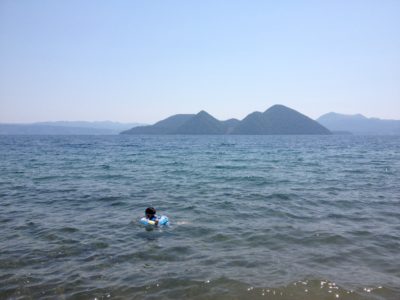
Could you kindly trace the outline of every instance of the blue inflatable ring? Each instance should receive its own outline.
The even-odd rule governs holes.
[[[169,220],[167,216],[162,216],[157,219],[158,221],[158,225],[160,226],[164,226],[169,225]],[[147,226],[148,225],[156,226],[155,225],[155,221],[152,221],[144,217],[140,219],[140,223]]]

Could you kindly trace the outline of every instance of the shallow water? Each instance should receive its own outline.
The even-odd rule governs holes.
[[[0,299],[96,299],[400,299],[400,137],[326,136],[125,136],[30,136],[0,136],[0,143],[0,295]],[[171,227],[149,230],[137,224],[145,208],[150,205],[170,218]]]

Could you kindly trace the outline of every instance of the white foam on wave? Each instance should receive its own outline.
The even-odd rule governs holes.
[[[176,225],[185,225],[192,224],[188,221],[180,221],[176,222]]]

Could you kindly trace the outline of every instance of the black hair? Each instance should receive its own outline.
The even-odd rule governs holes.
[[[155,208],[151,207],[149,207],[145,210],[145,214],[149,214],[152,215],[156,214],[156,212]]]

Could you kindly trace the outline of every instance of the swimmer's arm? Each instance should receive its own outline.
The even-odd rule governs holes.
[[[152,221],[153,220],[148,220],[148,224],[152,225],[156,225],[157,226],[159,222],[158,220]]]

